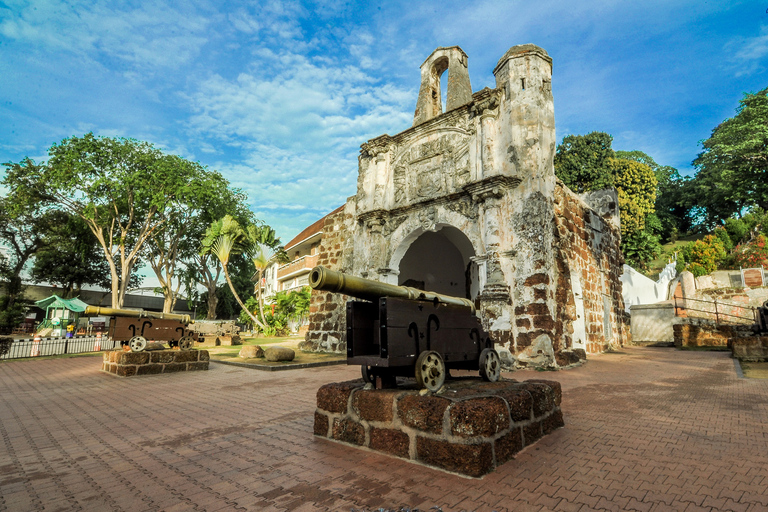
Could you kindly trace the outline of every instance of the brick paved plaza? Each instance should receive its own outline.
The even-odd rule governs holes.
[[[329,510],[442,507],[442,511],[541,510],[767,510],[768,502],[768,381],[740,379],[732,359],[724,352],[687,352],[656,348],[628,348],[619,353],[593,356],[584,367],[555,373],[522,372],[505,376],[520,379],[543,377],[562,382],[565,427],[521,452],[515,459],[478,481],[312,437],[315,392],[322,383],[358,378],[359,368],[342,366],[268,373],[213,363],[209,372],[178,373],[122,379],[100,372],[101,357],[0,362],[0,511],[124,510],[128,511]]]

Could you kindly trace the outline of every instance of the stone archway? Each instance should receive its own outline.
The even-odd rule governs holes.
[[[406,238],[394,253],[391,266],[399,271],[398,284],[449,295],[474,299],[477,294],[477,266],[474,261],[475,251],[469,238],[457,228],[448,225],[438,226],[436,231],[416,231]]]

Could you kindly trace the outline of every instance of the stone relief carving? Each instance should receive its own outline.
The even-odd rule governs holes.
[[[389,218],[382,228],[382,236],[388,237],[406,220],[407,216],[403,215]]]
[[[452,130],[425,141],[417,141],[413,143],[396,156],[394,164],[393,180],[395,205],[400,206],[409,201],[419,201],[451,193],[468,183],[470,178],[469,159],[469,135],[462,131]]]
[[[472,203],[469,199],[465,198],[458,201],[447,202],[445,205],[446,208],[459,214],[471,220],[475,220],[478,216],[478,212],[476,204]]]
[[[433,205],[428,207],[420,210],[417,215],[419,223],[422,229],[426,231],[436,231],[436,209]]]

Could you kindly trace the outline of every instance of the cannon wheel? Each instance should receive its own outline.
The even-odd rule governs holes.
[[[145,349],[147,345],[147,341],[144,337],[140,336],[133,336],[129,341],[129,345],[132,352],[140,352]]]
[[[479,359],[479,370],[481,378],[486,381],[495,382],[499,380],[501,367],[499,355],[495,349],[486,348],[481,353]]]
[[[178,344],[181,350],[190,350],[194,345],[194,341],[192,337],[188,336],[184,336],[179,340]]]
[[[419,356],[415,365],[415,376],[417,384],[422,387],[434,392],[439,390],[443,386],[446,376],[446,368],[443,359],[440,354],[434,351],[424,351]]]

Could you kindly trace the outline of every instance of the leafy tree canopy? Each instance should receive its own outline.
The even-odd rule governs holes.
[[[202,167],[176,156],[164,154],[149,143],[123,138],[98,137],[90,133],[80,137],[71,137],[49,148],[50,159],[46,165],[36,166],[25,160],[18,164],[9,163],[4,183],[14,194],[39,198],[83,219],[99,243],[110,270],[112,297],[112,307],[121,307],[130,278],[145,243],[159,232],[182,204],[198,197]]]
[[[709,139],[702,142],[703,150],[693,162],[698,171],[693,184],[693,201],[702,208],[707,225],[721,224],[728,217],[741,215],[745,209],[756,207],[768,210],[768,115],[768,87],[756,93],[746,93],[739,103],[734,117],[727,119],[714,128]]]
[[[567,186],[575,192],[580,193],[610,188],[614,185],[609,162],[615,155],[611,146],[612,136],[603,132],[593,132],[585,135],[569,135],[564,137],[562,142],[557,148],[554,160],[555,174]]]
[[[608,166],[613,176],[614,186],[618,192],[622,235],[643,230],[645,226],[645,220],[648,215],[654,212],[654,206],[656,198],[656,192],[657,180],[652,170],[648,165],[632,160],[613,158],[608,161]]]

